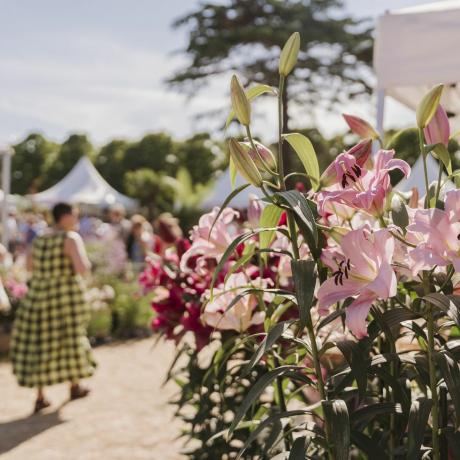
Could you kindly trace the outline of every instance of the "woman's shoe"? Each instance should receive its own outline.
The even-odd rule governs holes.
[[[48,408],[51,404],[49,401],[44,398],[41,398],[36,400],[34,410],[34,414],[36,414],[43,410],[43,409]]]
[[[87,388],[83,387],[79,385],[72,385],[70,391],[70,400],[74,400],[86,397],[90,392],[91,391]]]

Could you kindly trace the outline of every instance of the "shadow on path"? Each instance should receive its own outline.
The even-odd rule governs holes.
[[[4,423],[0,423],[0,456],[5,453],[13,449],[23,443],[47,430],[66,422],[61,419],[60,412],[61,408],[67,403],[65,403],[55,410],[56,411],[40,414],[33,414],[23,418]]]

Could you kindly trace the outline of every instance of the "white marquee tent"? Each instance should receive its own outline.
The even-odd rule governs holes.
[[[62,201],[74,204],[84,204],[105,207],[118,203],[123,205],[128,209],[134,209],[137,205],[136,201],[120,193],[110,186],[99,173],[91,162],[87,157],[82,157],[73,168],[62,180],[52,187],[39,193],[28,196],[35,203],[50,206],[58,202]]]
[[[452,130],[460,129],[460,61],[457,54],[460,41],[460,0],[447,0],[388,12],[379,18],[377,26],[374,50],[374,66],[377,78],[377,128],[382,134],[385,106],[385,97],[389,96],[414,110],[425,93],[435,84],[444,83],[445,87],[441,103],[449,114]],[[424,190],[423,168],[420,158],[413,169],[411,178],[401,183],[398,188],[408,190],[413,186],[418,187],[420,191]],[[431,160],[428,170],[430,181],[437,177],[437,164]]]
[[[446,87],[441,101],[446,110],[454,115],[451,121],[457,130],[460,126],[460,61],[458,57],[458,49],[460,41],[460,0],[450,0],[387,12],[378,19],[374,52],[374,66],[377,77],[378,107],[380,116],[378,122],[383,124],[384,98],[387,94],[410,108],[415,109],[425,92],[436,83],[445,83]]]

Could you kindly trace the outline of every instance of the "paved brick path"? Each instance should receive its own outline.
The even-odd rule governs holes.
[[[93,389],[91,395],[83,400],[68,402],[68,390],[66,384],[53,387],[46,393],[54,405],[42,415],[30,416],[35,392],[17,386],[8,363],[0,363],[0,459],[6,460],[181,460],[185,457],[180,456],[181,440],[176,440],[181,428],[172,416],[173,408],[166,403],[175,390],[174,386],[162,387],[163,378],[174,353],[172,346],[161,342],[154,346],[153,339],[100,347],[94,351],[99,365],[97,374],[86,383]]]

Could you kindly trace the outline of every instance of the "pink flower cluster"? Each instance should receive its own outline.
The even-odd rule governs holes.
[[[10,298],[17,301],[23,299],[28,292],[28,288],[26,283],[17,280],[13,278],[8,278],[5,282],[5,288]]]
[[[162,256],[154,256],[147,259],[144,271],[140,274],[139,281],[144,293],[152,293],[152,305],[155,315],[152,326],[155,331],[162,333],[170,340],[180,341],[188,331],[194,334],[197,348],[200,349],[208,343],[211,335],[214,330],[241,332],[258,330],[265,317],[265,307],[272,299],[270,292],[259,295],[255,291],[273,287],[275,283],[287,285],[291,282],[287,259],[283,254],[270,256],[268,266],[261,271],[256,259],[235,269],[235,265],[246,249],[257,247],[258,238],[254,236],[238,247],[219,274],[213,290],[211,290],[212,277],[218,263],[229,245],[235,237],[247,231],[254,226],[262,210],[261,201],[253,199],[248,210],[249,221],[243,221],[237,211],[229,208],[225,209],[218,215],[219,207],[202,216],[198,224],[192,230],[190,240],[180,240]],[[281,234],[270,245],[275,249],[284,249],[288,246],[286,237]],[[285,215],[280,218],[280,224],[285,225]],[[254,289],[254,293],[245,293]]]
[[[385,300],[396,295],[398,279],[416,278],[424,270],[439,270],[451,264],[456,271],[460,271],[460,190],[453,190],[445,193],[444,208],[423,209],[423,203],[411,200],[412,207],[407,208],[409,223],[404,231],[390,222],[388,211],[390,207],[391,187],[389,172],[398,168],[406,177],[411,173],[407,162],[393,158],[395,151],[379,150],[371,162],[370,151],[365,148],[369,141],[364,140],[347,152],[340,154],[322,175],[322,183],[327,186],[316,195],[320,215],[325,224],[341,227],[335,228],[322,255],[323,262],[330,268],[332,276],[319,287],[317,294],[319,312],[326,315],[333,304],[348,298],[352,299],[346,310],[346,325],[359,338],[367,335],[366,319],[372,304],[379,300]],[[447,118],[443,109],[439,107],[432,121],[424,131],[427,142],[447,144],[449,133]]]

